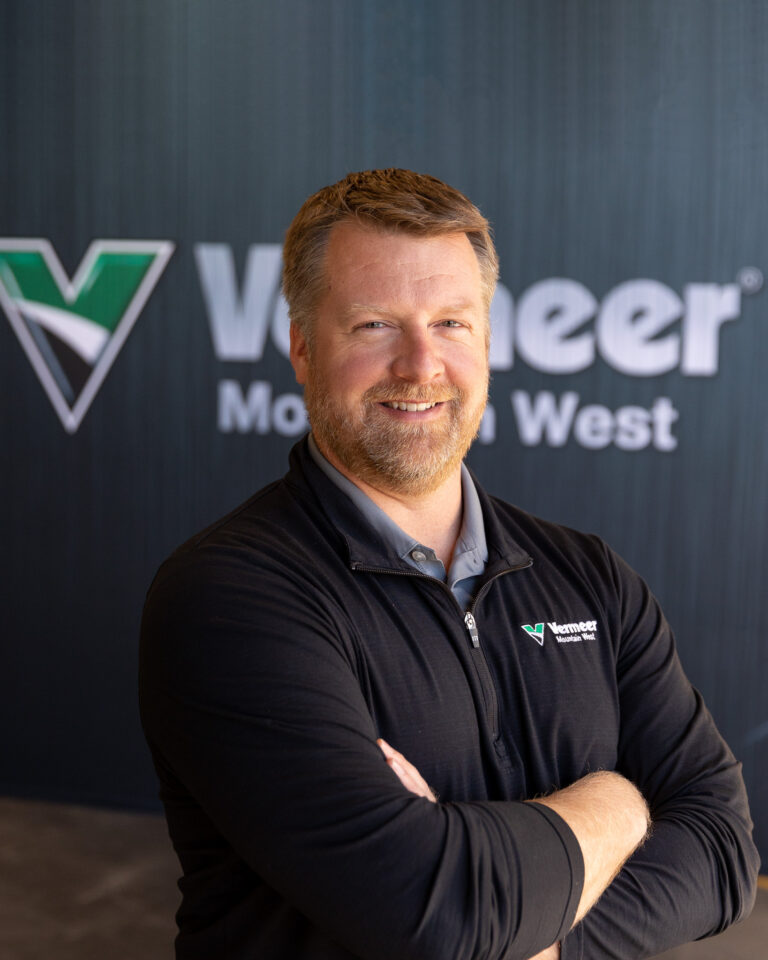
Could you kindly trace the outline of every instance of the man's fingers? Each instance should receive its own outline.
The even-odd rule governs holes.
[[[383,739],[379,739],[377,742],[385,757],[388,764],[399,778],[401,782],[410,792],[436,802],[435,796],[416,768],[400,753],[393,748]]]
[[[561,954],[560,943],[558,942],[529,959],[531,960],[559,960]]]
[[[403,755],[392,747],[381,737],[377,742],[385,756],[388,760],[393,759],[408,763],[403,756]]]

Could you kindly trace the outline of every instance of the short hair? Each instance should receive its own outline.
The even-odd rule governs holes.
[[[426,237],[462,232],[466,234],[479,261],[485,305],[488,311],[498,277],[498,260],[488,221],[474,204],[460,192],[435,177],[403,169],[391,168],[351,173],[333,185],[327,186],[308,198],[297,213],[286,234],[283,255],[283,291],[288,304],[290,317],[308,341],[312,339],[313,315],[321,294],[325,255],[330,232],[334,225],[350,220],[377,228]]]

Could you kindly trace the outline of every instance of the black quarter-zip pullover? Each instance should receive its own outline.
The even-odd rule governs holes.
[[[444,583],[421,574],[391,552],[355,507],[310,459],[304,439],[292,452],[290,473],[179,549],[159,570],[148,596],[142,628],[141,707],[173,842],[183,868],[177,958],[313,960],[471,960],[524,960],[560,938],[563,960],[649,957],[671,945],[720,930],[747,911],[754,897],[757,860],[740,769],[679,665],[669,627],[644,582],[599,540],[532,517],[479,489],[489,551],[488,564],[468,610],[463,610]],[[583,881],[581,853],[570,829],[552,810],[527,801],[599,769],[616,769],[637,783],[651,805],[655,831],[576,931],[571,928]],[[375,741],[382,736],[413,762],[440,798],[436,805],[407,792],[387,766]]]

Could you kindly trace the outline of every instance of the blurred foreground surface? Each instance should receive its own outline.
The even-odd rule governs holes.
[[[170,960],[173,956],[174,914],[181,897],[176,886],[178,870],[162,816],[18,800],[0,799],[0,956],[6,960],[38,960],[55,957],[59,960]]]
[[[63,960],[169,960],[173,957],[174,917],[180,898],[176,885],[178,866],[161,816],[0,798],[0,956],[6,960],[40,960],[52,957]],[[714,939],[681,947],[663,954],[664,960],[768,960],[768,892],[764,879],[755,910],[750,919]]]

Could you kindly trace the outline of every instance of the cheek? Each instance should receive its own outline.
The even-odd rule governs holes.
[[[456,365],[453,369],[453,374],[457,383],[465,389],[478,391],[485,390],[488,380],[489,371],[487,362],[484,358],[468,358]]]
[[[386,377],[387,364],[371,350],[349,354],[342,360],[334,364],[331,385],[350,392],[362,392]]]

